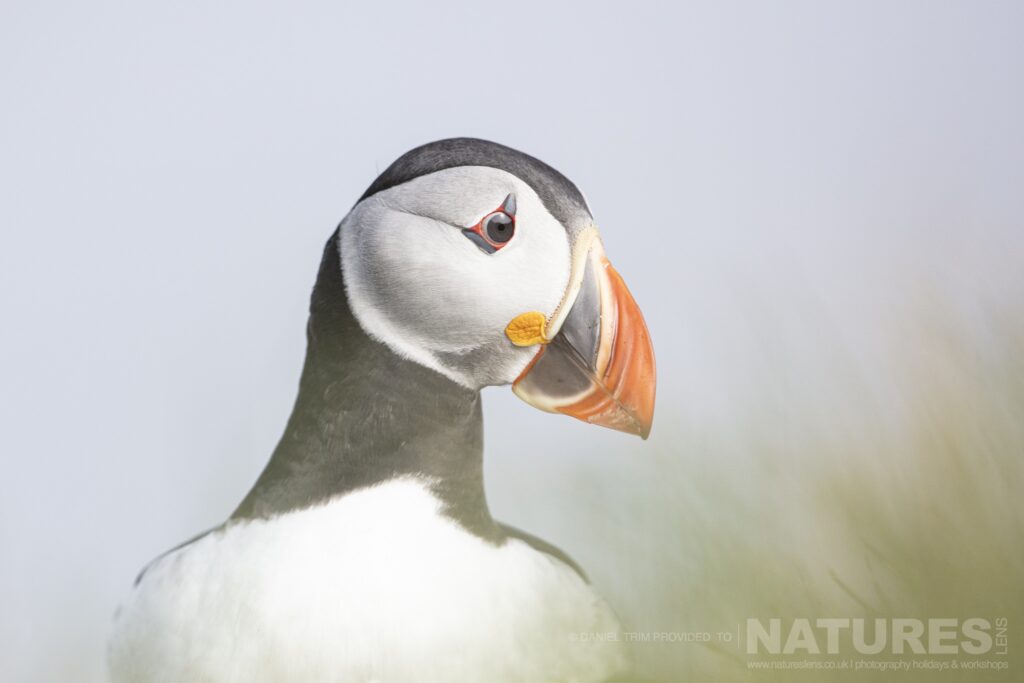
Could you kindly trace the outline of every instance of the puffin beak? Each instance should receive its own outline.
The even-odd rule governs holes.
[[[512,385],[514,393],[529,404],[546,411],[565,414],[587,422],[638,435],[646,439],[651,429],[655,396],[655,362],[650,336],[641,312],[621,277],[609,263],[596,228],[588,228],[574,242],[569,288],[562,302],[548,321],[540,321],[541,346],[537,354]],[[510,323],[509,336],[517,343]]]

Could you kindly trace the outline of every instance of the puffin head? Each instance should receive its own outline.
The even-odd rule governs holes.
[[[535,407],[646,437],[654,415],[655,373],[653,349],[643,317],[620,276],[609,263],[588,205],[578,188],[558,171],[530,156],[498,144],[477,139],[459,138],[430,143],[407,152],[384,170],[341,223],[338,240],[345,288],[351,309],[364,331],[399,355],[434,370],[470,389],[509,384],[518,396]]]

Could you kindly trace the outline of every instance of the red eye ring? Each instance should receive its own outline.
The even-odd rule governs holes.
[[[489,213],[474,226],[463,230],[463,234],[477,245],[485,253],[492,254],[506,246],[514,238],[516,221],[515,216],[516,203],[514,196],[510,193],[499,208]]]

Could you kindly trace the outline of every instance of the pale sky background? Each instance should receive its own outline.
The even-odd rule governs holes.
[[[487,491],[496,515],[567,547],[611,594],[622,572],[592,539],[607,520],[572,511],[582,481],[629,488],[650,477],[653,450],[674,453],[681,424],[732,433],[735,418],[766,396],[804,394],[819,411],[840,410],[827,369],[833,353],[845,354],[882,410],[892,396],[885,350],[899,340],[907,309],[937,307],[981,345],[999,343],[991,318],[1020,313],[1024,284],[1024,4],[1008,2],[536,3],[7,2],[0,9],[0,681],[104,681],[104,644],[111,616],[139,569],[156,554],[225,518],[252,484],[281,433],[294,396],[303,355],[306,308],[324,240],[376,175],[399,154],[423,142],[461,134],[489,138],[538,156],[567,174],[588,195],[611,258],[647,315],[659,364],[659,406],[649,443],[534,411],[501,388],[486,391]]]

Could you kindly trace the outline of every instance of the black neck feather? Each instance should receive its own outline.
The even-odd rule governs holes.
[[[467,389],[434,371],[401,357],[365,333],[350,310],[344,288],[338,245],[337,231],[326,246],[312,300],[307,334],[308,346],[298,397],[284,434],[259,479],[233,515],[232,519],[264,518],[314,505],[345,493],[403,476],[426,477],[450,516],[472,532],[491,540],[502,536],[489,512],[484,492],[482,465],[482,421],[480,393]]]

